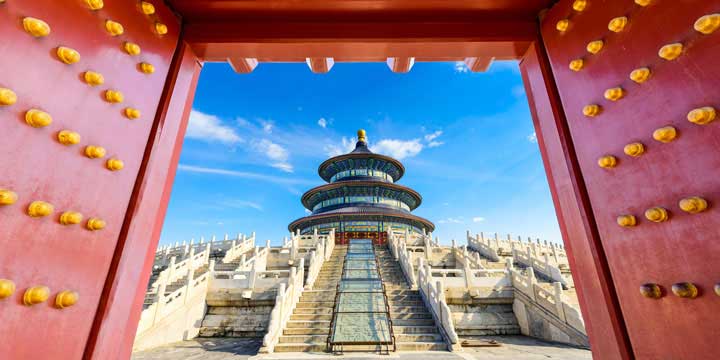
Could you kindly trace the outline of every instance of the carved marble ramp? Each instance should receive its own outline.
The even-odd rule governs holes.
[[[375,250],[371,240],[355,239],[349,242],[343,270],[341,280],[338,286],[331,325],[331,333],[328,339],[328,350],[334,353],[342,353],[346,351],[370,351],[384,353],[395,351],[393,331],[390,319],[389,308],[375,255]]]
[[[330,352],[330,340],[340,341],[343,351],[381,352],[390,350],[409,351],[448,350],[440,334],[418,291],[410,288],[398,263],[389,252],[386,246],[371,246],[369,241],[361,242],[353,241],[352,252],[350,246],[336,245],[331,258],[325,262],[312,289],[304,291],[275,348],[275,352]],[[372,345],[360,345],[356,343],[362,340]],[[384,293],[384,302],[378,297]],[[386,306],[388,310],[376,312]],[[381,344],[391,340],[393,344]],[[353,312],[361,308],[364,312]]]

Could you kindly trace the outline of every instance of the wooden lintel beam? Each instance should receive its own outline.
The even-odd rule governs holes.
[[[334,64],[334,58],[306,58],[306,62],[310,68],[313,73],[328,73]]]
[[[397,42],[436,41],[463,41],[470,42],[493,41],[534,41],[537,37],[537,25],[535,21],[521,20],[498,20],[500,21],[428,22],[380,23],[346,22],[234,22],[228,21],[189,23],[184,26],[184,39],[192,45],[198,43],[235,43],[239,42],[262,43],[293,42],[358,42]]]
[[[464,60],[467,67],[473,72],[484,72],[488,70],[491,64],[494,59],[493,57],[469,57]]]
[[[239,73],[244,74],[250,73],[257,67],[258,63],[257,59],[253,58],[228,58],[228,62],[235,72]]]
[[[406,73],[410,71],[413,66],[415,61],[415,57],[392,57],[387,59],[387,64],[392,71],[396,73]]]

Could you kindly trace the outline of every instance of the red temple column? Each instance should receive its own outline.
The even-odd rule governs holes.
[[[175,54],[167,79],[143,161],[113,260],[85,353],[85,359],[129,359],[131,352],[146,290],[170,195],[201,67],[195,55],[188,45],[181,41]]]

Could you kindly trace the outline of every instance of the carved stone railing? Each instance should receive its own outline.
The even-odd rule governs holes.
[[[525,295],[533,302],[555,316],[561,321],[580,332],[586,335],[585,325],[579,310],[575,307],[563,299],[563,289],[560,282],[553,282],[553,291],[549,291],[538,285],[532,267],[528,267],[526,271],[529,274],[524,275],[518,270],[511,268],[509,270],[511,282],[515,291],[518,291]]]
[[[241,240],[232,240],[230,248],[226,251],[222,261],[223,263],[227,263],[231,262],[235,260],[243,254],[255,247],[255,242],[256,238],[254,232],[251,237],[247,238],[243,235]]]
[[[217,240],[214,235],[209,242],[205,241],[204,237],[201,237],[199,242],[195,242],[195,239],[191,239],[189,243],[185,241],[158,247],[156,251],[154,262],[154,266],[161,268],[167,266],[171,258],[175,257],[177,262],[183,260],[189,255],[191,249],[195,249],[195,253],[202,251],[210,243],[212,253],[219,252],[224,252],[231,248],[236,243],[241,243],[248,239],[255,239],[254,231],[250,237],[238,233],[237,238],[230,239],[228,234],[225,235],[223,240]]]
[[[469,252],[467,247],[463,247],[459,248],[456,247],[451,249],[455,257],[456,263],[464,268],[477,269],[483,269],[484,267],[482,264],[479,253],[477,252]]]
[[[433,281],[441,280],[445,288],[462,288],[469,290],[472,288],[501,288],[505,286],[510,286],[510,280],[507,271],[503,269],[431,269],[430,272]]]
[[[467,246],[481,254],[485,257],[493,261],[497,262],[501,260],[497,250],[499,248],[490,246],[491,245],[479,237],[473,238],[468,231],[467,236]]]
[[[266,289],[275,287],[281,284],[287,284],[289,278],[291,273],[290,270],[261,270],[254,268],[249,270],[233,271],[214,271],[209,287],[209,291],[215,291],[223,289],[246,289],[250,295],[254,289]]]
[[[276,344],[278,343],[280,336],[296,306],[302,294],[304,288],[303,284],[304,274],[304,259],[300,259],[298,266],[291,268],[289,279],[287,286],[284,283],[279,285],[275,303],[270,315],[267,334],[263,337],[263,347],[268,353],[272,353]]]
[[[184,260],[176,263],[176,257],[171,258],[168,267],[159,274],[155,281],[150,286],[148,293],[153,294],[157,294],[160,286],[160,282],[163,281],[167,284],[170,284],[186,276],[189,271],[193,271],[200,267],[209,263],[210,249],[210,244],[205,244],[205,250],[197,253],[195,253],[195,248],[191,249],[188,257]]]
[[[397,262],[398,261],[408,283],[413,288],[417,288],[417,283],[416,275],[411,255],[407,250],[405,241],[406,237],[388,230],[388,245],[391,253]]]
[[[326,242],[329,240],[323,238],[321,242],[316,244],[316,249],[310,252],[309,261],[308,272],[305,286],[305,289],[311,289],[314,283],[318,276],[322,266],[326,259],[325,254],[325,249],[328,245]]]
[[[560,244],[549,242],[546,239],[543,243],[538,239],[535,241],[528,237],[526,242],[519,235],[515,240],[509,233],[506,238],[500,238],[496,232],[493,238],[485,237],[482,232],[473,237],[467,230],[467,239],[469,247],[479,252],[484,256],[492,259],[495,261],[500,261],[493,258],[503,255],[510,255],[513,249],[523,249],[530,247],[533,253],[539,256],[547,254],[556,264],[567,264],[567,255],[564,247]],[[484,251],[488,251],[487,255]]]
[[[192,299],[200,296],[203,298],[194,302],[200,301],[204,302],[211,273],[211,270],[214,265],[214,261],[212,261],[208,270],[197,278],[194,278],[195,268],[188,266],[184,268],[185,281],[183,286],[169,294],[165,294],[166,286],[177,280],[171,280],[172,272],[167,272],[160,277],[155,301],[142,311],[137,331],[137,338],[167,317],[171,315],[184,306]],[[201,252],[198,256],[203,255]]]
[[[501,261],[500,254],[508,254],[512,256],[514,262],[533,268],[535,272],[553,281],[560,282],[564,288],[569,288],[573,286],[571,277],[563,275],[561,268],[569,270],[566,253],[560,245],[546,242],[543,244],[538,241],[534,242],[530,241],[526,242],[522,242],[519,236],[517,241],[512,239],[509,234],[506,240],[499,239],[496,233],[494,239],[485,238],[482,232],[473,238],[468,230],[467,235],[468,248],[473,249],[483,256],[493,261]]]
[[[448,346],[451,351],[459,350],[461,348],[458,336],[455,330],[452,318],[452,313],[445,300],[443,281],[434,281],[432,275],[430,266],[424,263],[424,259],[421,258],[420,261],[417,279],[418,288],[425,304],[430,311],[435,321],[439,326],[443,337]]]
[[[531,268],[536,272],[553,281],[561,283],[563,287],[568,288],[572,287],[572,279],[563,275],[559,267],[549,262],[549,258],[546,254],[542,259],[537,257],[532,253],[532,249],[528,246],[527,250],[523,252],[517,249],[513,249],[512,255],[514,263],[515,262]]]

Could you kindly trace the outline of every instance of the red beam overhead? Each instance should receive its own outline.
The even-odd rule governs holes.
[[[493,57],[499,60],[520,58],[537,35],[537,25],[535,20],[522,21],[503,21],[432,23],[354,23],[326,22],[258,23],[240,22],[190,23],[185,26],[185,38],[199,57],[206,61],[223,61],[240,58],[253,58],[261,62],[305,62],[306,57],[317,58],[332,57],[337,62],[383,62],[392,57],[414,57],[416,61],[461,61],[470,57],[484,58]]]
[[[549,7],[553,0],[336,0],[330,1],[322,0],[168,0],[166,1],[185,21],[190,23],[209,19],[258,20],[270,19],[285,20],[302,18],[306,20],[323,20],[331,19],[335,21],[382,20],[398,21],[458,18],[473,19],[506,19],[513,18],[534,19],[541,10]]]

